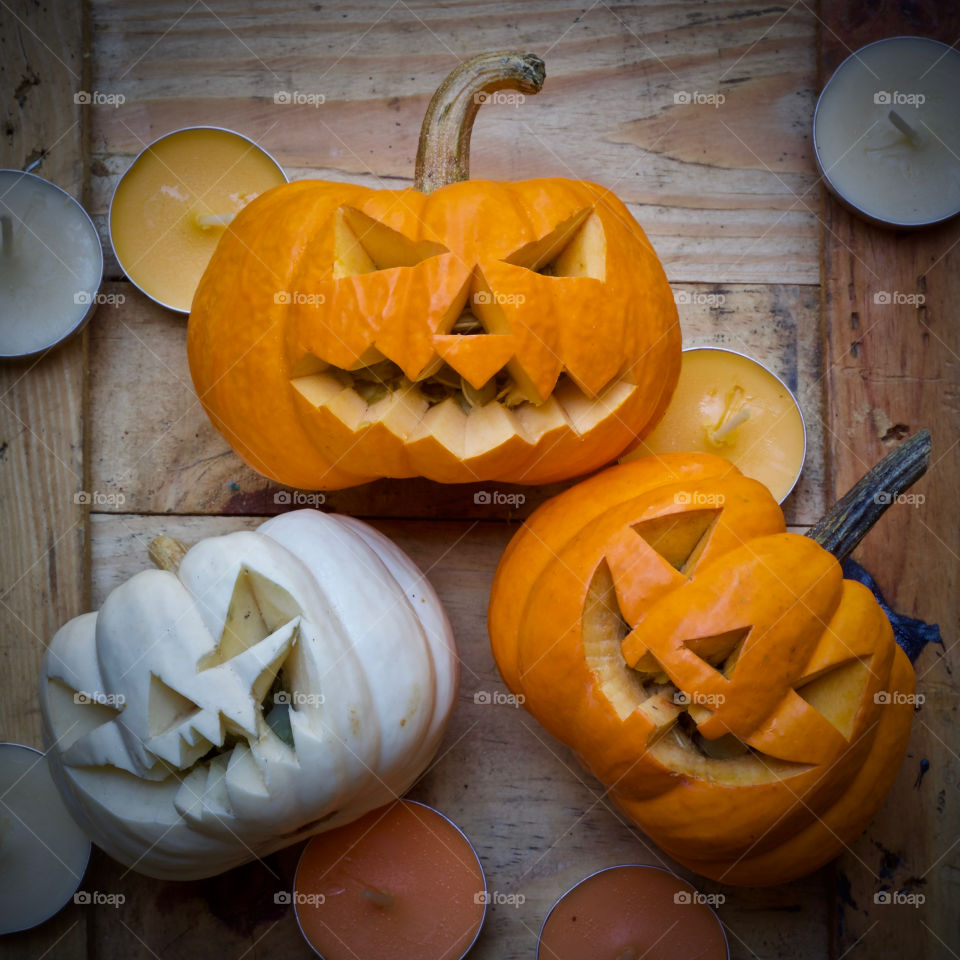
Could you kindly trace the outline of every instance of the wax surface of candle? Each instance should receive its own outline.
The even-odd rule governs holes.
[[[0,748],[0,934],[29,928],[51,916],[71,898],[81,881],[90,852],[90,842],[70,816],[53,782],[45,758],[35,751],[17,744],[1,743]]]
[[[537,960],[618,960],[622,957],[647,960],[726,960],[728,952],[722,928],[717,918],[691,885],[665,871],[650,867],[627,865],[610,868],[587,878],[562,898],[550,913],[542,930]]]
[[[305,937],[325,960],[397,960],[458,960],[471,945],[484,918],[484,877],[475,853],[462,833],[436,811],[408,801],[399,801],[388,808],[381,808],[346,826],[313,838],[305,849],[296,873],[295,900],[297,915]],[[323,902],[310,902],[319,896]]]
[[[188,311],[201,276],[225,228],[222,224],[204,226],[204,218],[228,219],[258,195],[286,181],[282,171],[268,155],[249,140],[228,131],[198,128],[175,132],[151,145],[135,162],[116,189],[110,213],[111,236],[115,252],[127,276],[148,295],[173,309]]]
[[[680,379],[664,417],[651,434],[625,460],[666,452],[707,452],[728,458],[746,475],[763,482],[778,500],[782,500],[793,486],[803,462],[805,442],[803,421],[792,395],[775,376],[751,359],[729,351],[705,348],[686,350],[683,355]],[[725,425],[731,428],[722,436]]]
[[[45,180],[16,171],[0,171],[0,218],[8,218],[7,243],[0,250],[0,355],[10,356],[38,351],[54,343],[75,328],[85,316],[100,284],[102,269],[102,256],[96,231],[83,211],[70,197]]]
[[[901,37],[869,45],[844,62],[828,83],[817,107],[814,136],[822,168],[838,193],[873,217],[898,223],[913,224],[937,220],[960,210],[960,53],[941,44],[919,38]],[[897,118],[918,134],[911,139],[896,122]]]

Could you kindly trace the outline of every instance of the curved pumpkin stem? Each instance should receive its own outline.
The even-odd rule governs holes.
[[[897,502],[898,497],[926,472],[930,462],[931,436],[929,429],[923,429],[883,458],[813,527],[806,534],[833,554],[842,562],[855,548],[888,507]]]
[[[472,127],[479,107],[494,92],[508,88],[532,95],[540,92],[545,76],[544,60],[531,54],[503,51],[482,54],[463,63],[446,77],[430,101],[421,129],[414,179],[415,189],[427,194],[447,184],[469,179],[469,155]]]
[[[157,568],[171,572],[176,573],[188,549],[186,545],[178,540],[162,535],[152,540],[149,545],[148,550],[149,557]]]

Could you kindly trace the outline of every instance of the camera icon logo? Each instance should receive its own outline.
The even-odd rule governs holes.
[[[890,105],[892,102],[892,95],[887,91],[879,91],[874,93],[874,103],[877,105]]]
[[[489,505],[492,501],[492,494],[488,491],[477,491],[474,495],[474,503],[480,505]]]
[[[281,891],[274,894],[274,903],[278,905],[290,905],[292,901],[291,893],[287,891]]]
[[[287,91],[276,91],[274,94],[274,103],[282,105],[290,104],[292,100],[291,94]]]
[[[874,303],[878,305],[886,305],[892,303],[892,297],[889,291],[879,291],[874,293]]]
[[[692,903],[692,894],[688,891],[676,891],[674,894],[674,903],[677,904],[683,905]]]
[[[287,305],[291,303],[291,294],[287,291],[277,291],[274,295],[274,303],[277,305]]]
[[[679,91],[674,94],[674,103],[680,105],[686,105],[690,104],[692,99],[690,93],[686,91]]]

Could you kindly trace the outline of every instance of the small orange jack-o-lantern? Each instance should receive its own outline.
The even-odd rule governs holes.
[[[659,260],[639,225],[612,192],[591,183],[556,178],[502,183],[468,180],[469,131],[485,94],[508,86],[535,94],[544,80],[543,62],[529,55],[487,54],[465,64],[447,78],[430,104],[421,136],[414,190],[376,190],[340,183],[301,181],[270,190],[240,213],[223,236],[197,290],[189,323],[188,354],[197,394],[214,424],[249,465],[277,481],[305,488],[341,488],[379,477],[423,476],[445,483],[485,479],[539,484],[581,474],[612,460],[653,426],[665,409],[679,373],[680,337],[676,307]]]
[[[924,433],[885,460],[807,537],[786,533],[781,509],[762,484],[744,477],[728,461],[708,455],[672,454],[617,466],[551,499],[534,513],[507,548],[493,584],[488,623],[495,659],[507,684],[549,731],[570,746],[625,813],[672,857],[706,876],[732,884],[770,884],[803,876],[834,857],[865,828],[894,780],[910,732],[914,675],[881,607],[863,585],[843,579],[839,562],[895,496],[875,497],[877,491],[898,491],[922,473],[929,456],[929,434]]]

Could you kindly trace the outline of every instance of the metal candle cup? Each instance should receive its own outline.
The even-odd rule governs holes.
[[[58,912],[72,897],[82,881],[90,855],[90,841],[72,818],[55,786],[44,755],[39,750],[20,744],[4,742],[0,744],[0,891],[0,935],[28,929],[41,923]]]
[[[0,352],[0,359],[14,359],[38,354],[58,344],[81,329],[95,309],[103,271],[103,254],[95,226],[83,207],[60,187],[38,176],[18,170],[0,170]]]
[[[806,425],[797,400],[786,384],[767,367],[745,354],[719,347],[692,347],[684,350],[680,378],[664,416],[655,429],[622,461],[671,452],[691,452],[708,453],[726,457],[746,475],[764,483],[781,504],[793,490],[800,476],[806,453]]]
[[[300,930],[315,952],[326,960],[352,960],[359,955],[367,960],[461,960],[473,946],[485,920],[488,898],[482,866],[469,840],[453,822],[432,808],[413,801],[399,800],[340,828],[315,836],[305,847],[297,867],[293,898]]]
[[[234,131],[211,126],[181,128],[158,138],[141,151],[116,186],[109,211],[110,240],[121,268],[134,286],[161,306],[187,315],[199,279],[230,220],[250,201],[270,188],[288,182],[285,173],[273,157],[252,140]]]
[[[674,960],[685,957],[696,957],[702,960],[729,960],[729,949],[724,929],[710,903],[712,898],[701,894],[688,882],[661,867],[641,864],[621,864],[597,871],[577,883],[558,899],[544,920],[538,940],[537,960]]]
[[[816,163],[826,186],[850,211],[876,225],[899,229],[917,229],[943,222],[960,212],[960,116],[955,105],[960,83],[960,53],[945,44],[925,38],[904,36],[888,38],[866,45],[846,58],[827,81],[817,103],[812,124]]]

